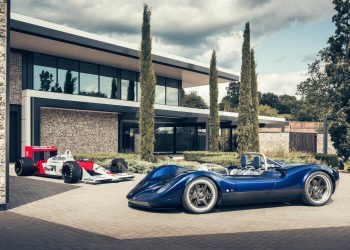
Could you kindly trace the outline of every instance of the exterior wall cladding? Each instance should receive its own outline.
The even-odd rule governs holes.
[[[7,41],[6,37],[7,31],[6,27],[7,23],[7,14],[6,16],[7,8],[7,0],[0,0],[0,205],[6,204],[6,142],[6,67],[6,55],[7,49],[6,45]]]
[[[18,53],[11,52],[10,55],[10,104],[16,104],[20,105],[22,100],[21,101],[22,95],[22,54]]]
[[[41,145],[54,145],[58,147],[59,153],[63,153],[65,149],[69,149],[74,153],[108,152],[116,152],[118,143],[118,130],[117,115],[112,113],[101,113],[85,111],[62,110],[54,109],[49,109],[43,108],[41,111]]]

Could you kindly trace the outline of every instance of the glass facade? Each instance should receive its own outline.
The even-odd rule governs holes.
[[[178,106],[179,104],[179,83],[177,80],[171,79],[167,79],[166,82],[166,103],[167,105],[171,105]]]
[[[57,83],[57,77],[56,58],[51,56],[35,54],[34,53],[33,60],[34,65],[33,70],[33,83],[34,89],[44,91],[51,91]]]
[[[121,99],[124,100],[133,101],[137,101],[137,84],[138,86],[137,77],[137,73],[135,72],[123,70],[121,72]]]
[[[58,66],[58,83],[63,93],[73,94],[77,94],[78,92],[78,80],[79,76],[78,72],[79,66],[78,62],[70,60],[59,58],[57,62]]]
[[[174,127],[160,127],[155,129],[155,151],[158,152],[173,152],[174,150]]]
[[[72,94],[76,94],[132,101],[141,101],[141,90],[139,80],[139,73],[134,71],[122,70],[112,67],[73,60],[41,54],[33,53],[33,89],[37,90],[48,91]],[[173,79],[162,77],[157,77],[156,91],[155,96],[155,103],[159,104],[174,105],[179,106],[180,81]]]

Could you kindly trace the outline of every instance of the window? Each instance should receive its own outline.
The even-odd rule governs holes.
[[[174,144],[173,146],[174,140],[174,127],[160,127],[155,129],[155,151],[158,152],[168,152],[173,153],[174,149]]]
[[[195,144],[195,127],[176,127],[176,151],[179,152],[187,151],[196,149]]]
[[[34,63],[33,72],[33,80],[34,88],[35,90],[50,91],[55,91],[55,89],[59,89],[59,87],[61,87],[56,84],[57,79],[56,66],[56,58],[51,56],[38,54],[34,54],[33,57],[33,65]]]
[[[207,140],[206,133],[206,129],[204,128],[198,127],[197,132],[197,149],[195,150],[205,150],[206,148],[206,138]]]
[[[161,77],[157,77],[157,80],[155,92],[155,103],[160,104],[165,104],[165,98],[166,90],[165,83],[165,79]]]
[[[80,62],[80,87],[79,92],[81,95],[98,96],[99,96],[98,87],[98,66],[94,64]]]
[[[109,67],[104,66],[100,66],[100,91],[101,95],[105,96],[105,97],[113,99],[117,99],[117,88],[118,82],[116,69]]]
[[[171,79],[167,79],[166,82],[166,103],[167,105],[171,105],[178,106],[179,104],[179,85],[177,80]]]
[[[136,76],[137,78],[136,72],[122,70],[121,73],[121,99],[124,100],[132,101],[136,101],[136,96],[137,80]]]
[[[58,61],[58,83],[63,93],[73,94],[77,94],[78,92],[78,77],[79,79],[78,72],[78,63],[79,62],[66,59],[59,58]]]

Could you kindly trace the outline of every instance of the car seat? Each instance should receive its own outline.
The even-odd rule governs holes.
[[[253,160],[253,164],[252,164],[255,169],[257,170],[261,168],[261,158],[259,156],[255,156]]]
[[[248,159],[247,155],[242,155],[240,159],[240,163],[242,168],[246,167],[248,164]]]

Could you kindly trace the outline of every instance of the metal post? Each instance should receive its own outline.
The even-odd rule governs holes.
[[[328,130],[327,117],[325,117],[323,121],[323,153],[326,154],[328,153]]]

